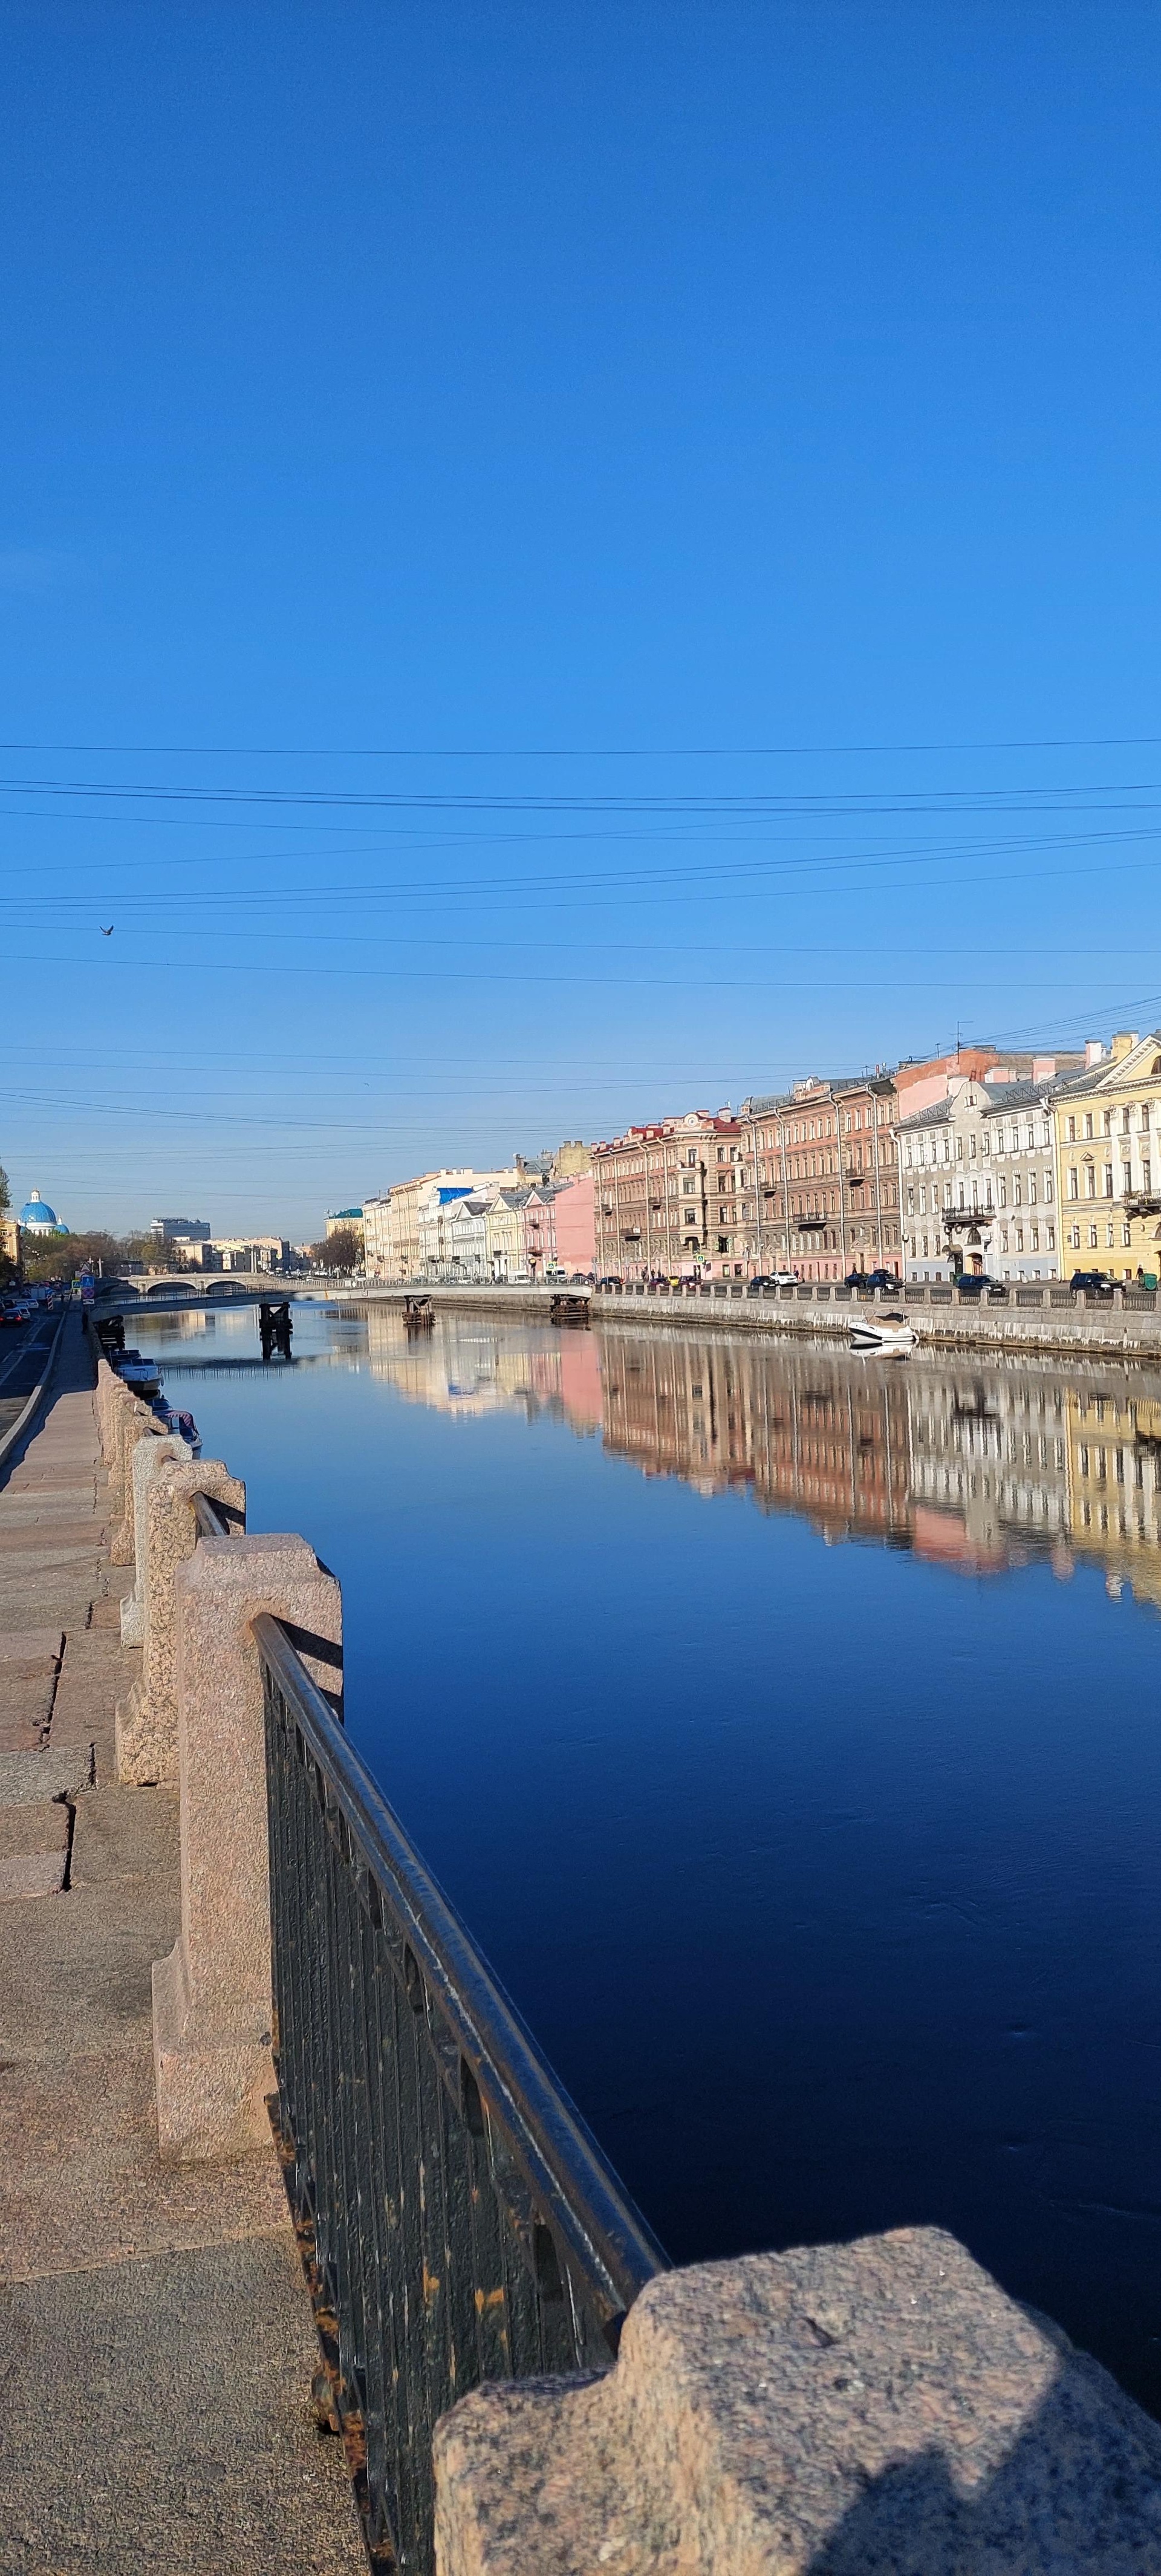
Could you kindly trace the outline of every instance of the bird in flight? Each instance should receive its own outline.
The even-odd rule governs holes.
[[[112,936],[115,925],[110,925],[106,928],[105,926],[99,925],[102,935],[107,937]]]

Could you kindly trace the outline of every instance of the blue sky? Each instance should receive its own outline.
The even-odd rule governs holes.
[[[1158,286],[1161,22],[1152,6],[914,6],[376,0],[372,6],[8,4],[1,21],[0,838],[5,882],[0,1154],[20,1197],[36,1184],[74,1225],[188,1212],[227,1230],[319,1231],[323,1213],[419,1167],[614,1132],[625,1121],[981,1035],[1070,1038],[1161,1017],[1154,869],[1161,782]]]

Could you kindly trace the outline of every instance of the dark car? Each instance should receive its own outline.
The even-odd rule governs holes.
[[[755,1274],[747,1283],[746,1292],[747,1296],[756,1296],[773,1288],[776,1284],[772,1276],[765,1274]]]
[[[897,1275],[884,1268],[880,1267],[867,1274],[865,1285],[872,1290],[884,1290],[894,1293],[899,1291],[901,1283]]]
[[[859,1291],[866,1290],[870,1284],[869,1274],[853,1269],[845,1278],[844,1285],[849,1289]]]
[[[623,1285],[621,1278],[613,1276],[607,1276],[597,1280],[597,1290],[614,1293],[622,1291]]]
[[[1082,1271],[1077,1269],[1071,1276],[1068,1284],[1073,1292],[1082,1291],[1088,1295],[1104,1297],[1112,1297],[1113,1283],[1107,1274],[1099,1270]]]
[[[966,1273],[961,1273],[956,1283],[962,1296],[983,1296],[996,1292],[1003,1293],[1003,1283],[984,1273]]]

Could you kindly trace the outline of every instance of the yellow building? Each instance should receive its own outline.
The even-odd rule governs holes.
[[[1071,1079],[1052,1104],[1061,1244],[1061,1273],[1066,1278],[1076,1269],[1101,1269],[1123,1283],[1141,1276],[1155,1285],[1161,1273],[1161,1034],[1120,1033],[1113,1038],[1109,1054],[1084,1073]]]
[[[1072,1544],[1076,1554],[1102,1564],[1111,1592],[1128,1580],[1136,1598],[1161,1605],[1161,1383],[1155,1370],[1109,1373],[1107,1379],[1068,1386],[1066,1405]]]

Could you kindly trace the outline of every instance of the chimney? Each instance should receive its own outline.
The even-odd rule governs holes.
[[[1094,1040],[1086,1041],[1085,1050],[1085,1063],[1086,1069],[1092,1068],[1103,1059],[1104,1051],[1102,1042]]]
[[[1134,1048],[1138,1041],[1138,1033],[1119,1032],[1112,1036],[1110,1050],[1111,1058],[1114,1063],[1119,1062]]]
[[[1044,1055],[1033,1058],[1032,1077],[1033,1082],[1038,1083],[1054,1078],[1056,1071],[1056,1060],[1054,1056]]]

